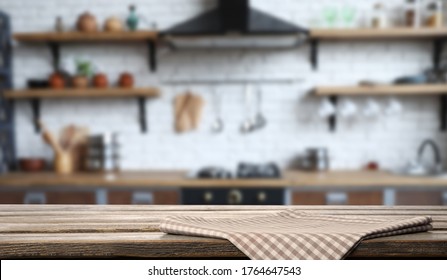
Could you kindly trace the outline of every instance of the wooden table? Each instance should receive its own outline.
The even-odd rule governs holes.
[[[430,207],[360,207],[338,206],[299,207],[269,206],[219,206],[107,206],[6,205],[0,205],[0,257],[5,258],[149,258],[158,259],[162,258],[179,259],[204,258],[208,259],[219,258],[246,258],[244,254],[226,240],[170,235],[158,232],[158,224],[162,218],[173,215],[192,215],[204,217],[253,217],[272,213],[289,208],[297,209],[313,213],[354,216],[372,215],[370,216],[407,217],[425,215],[433,216],[434,222],[434,230],[430,232],[382,238],[364,241],[350,254],[349,258],[398,258],[447,258],[447,207],[434,206]]]

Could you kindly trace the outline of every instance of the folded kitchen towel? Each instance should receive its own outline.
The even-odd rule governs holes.
[[[280,260],[287,259],[314,260],[331,260],[344,258],[362,240],[379,237],[427,231],[432,229],[430,217],[396,218],[355,217],[320,215],[294,210],[288,210],[260,217],[246,218],[208,218],[185,216],[169,217],[163,220],[160,225],[160,230],[167,233],[226,239],[232,243],[250,258],[258,260]]]

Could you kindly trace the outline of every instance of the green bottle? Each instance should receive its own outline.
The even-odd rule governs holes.
[[[136,9],[134,5],[130,5],[129,7],[130,13],[126,21],[127,26],[129,29],[129,30],[133,31],[137,30],[138,25],[139,21],[139,19],[136,13]]]

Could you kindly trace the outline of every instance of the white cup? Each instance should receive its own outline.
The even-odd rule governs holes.
[[[388,116],[395,116],[401,114],[403,110],[403,106],[402,105],[398,100],[394,98],[390,98],[388,102],[387,106],[385,110],[385,114]]]
[[[351,100],[349,99],[345,99],[339,107],[339,113],[341,117],[346,118],[352,118],[356,116],[358,112],[358,108],[355,103]]]
[[[332,104],[328,98],[326,98],[321,101],[318,111],[319,116],[322,118],[327,118],[336,114],[336,109],[334,105]]]
[[[378,117],[380,115],[381,111],[380,105],[374,100],[372,99],[368,99],[363,110],[363,114],[365,117],[372,118]]]

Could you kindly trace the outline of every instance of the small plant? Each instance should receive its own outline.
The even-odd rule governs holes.
[[[76,71],[77,75],[85,77],[90,78],[93,76],[94,72],[93,65],[91,62],[84,60],[76,60]]]

